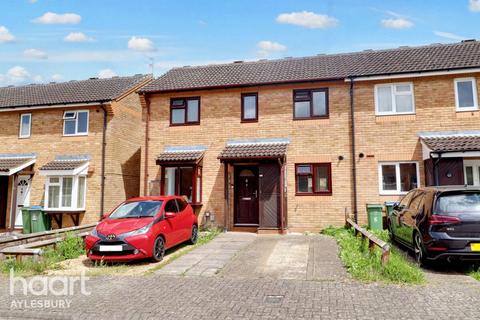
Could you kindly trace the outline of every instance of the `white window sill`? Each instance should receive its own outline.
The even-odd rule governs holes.
[[[374,115],[379,116],[395,116],[410,115],[414,115],[417,113],[415,112],[406,112],[404,113],[377,113]]]
[[[63,134],[64,137],[73,137],[84,136],[88,136],[88,133],[83,133],[85,134]]]
[[[19,136],[19,139],[28,139],[32,136]]]
[[[53,212],[74,212],[85,211],[85,208],[63,208],[65,209],[59,208],[44,208],[44,211]]]
[[[456,112],[470,112],[479,111],[479,108],[477,107],[463,107],[461,108],[457,107],[456,110]]]

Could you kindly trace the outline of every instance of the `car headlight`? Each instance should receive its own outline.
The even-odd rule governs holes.
[[[153,224],[154,223],[150,223],[145,226],[139,229],[134,230],[129,232],[124,233],[120,235],[121,237],[125,238],[133,236],[140,235],[147,233]]]
[[[93,228],[91,232],[90,233],[91,236],[100,237],[99,234],[99,232],[95,229],[97,228]]]

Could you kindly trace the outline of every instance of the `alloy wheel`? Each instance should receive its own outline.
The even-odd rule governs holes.
[[[416,262],[420,265],[422,265],[424,260],[423,253],[422,245],[422,241],[420,236],[419,233],[416,233],[415,236],[415,245],[414,243],[415,258]]]
[[[163,259],[165,252],[165,248],[164,241],[162,237],[158,237],[155,242],[153,255],[153,259],[156,261],[160,261]]]
[[[195,244],[197,242],[198,238],[198,227],[195,225],[192,226],[192,231],[190,241],[191,244]]]

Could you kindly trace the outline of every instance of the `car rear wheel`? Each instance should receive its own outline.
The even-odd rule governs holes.
[[[195,225],[192,226],[191,236],[189,241],[191,244],[195,244],[197,242],[198,238],[198,227]]]
[[[414,250],[416,263],[420,266],[425,266],[427,261],[425,255],[424,247],[423,246],[423,242],[421,238],[421,236],[417,231],[414,236]]]
[[[154,243],[153,250],[152,259],[154,262],[158,262],[162,261],[165,253],[165,244],[164,239],[160,236],[158,237],[157,237]]]
[[[394,234],[392,224],[390,220],[389,220],[388,224],[389,236],[390,240],[392,243],[396,241],[396,238]]]

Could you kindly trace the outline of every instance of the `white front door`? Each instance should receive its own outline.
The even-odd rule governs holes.
[[[18,177],[17,186],[16,205],[15,228],[22,228],[22,208],[30,205],[30,198],[31,180],[30,176],[20,175]]]
[[[465,184],[471,186],[480,186],[480,160],[464,160],[464,170]]]

